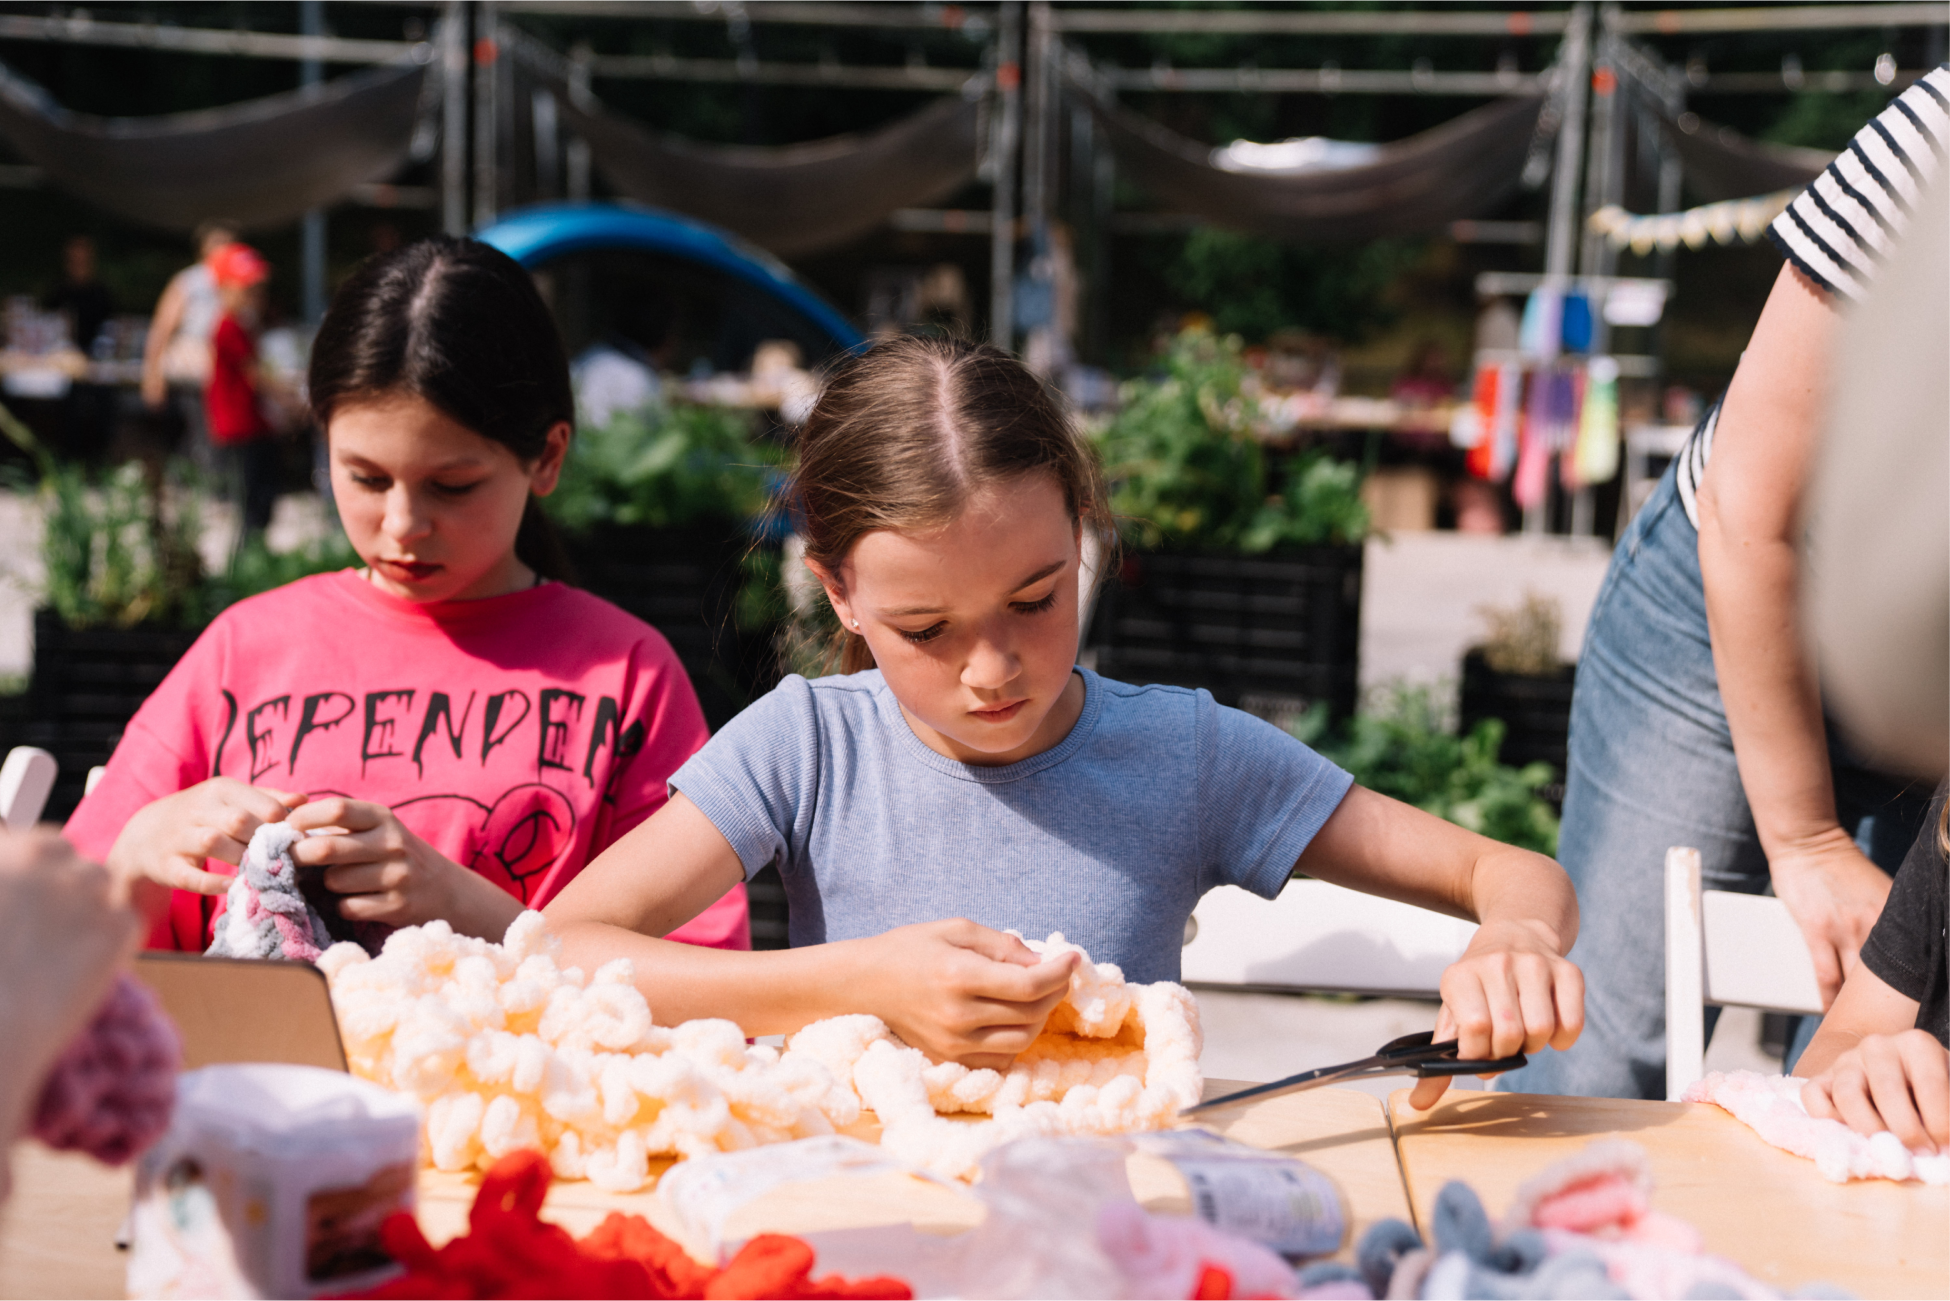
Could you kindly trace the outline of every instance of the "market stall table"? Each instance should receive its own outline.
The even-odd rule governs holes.
[[[23,1141],[13,1149],[14,1189],[0,1232],[0,1298],[121,1296],[126,1260],[113,1243],[127,1205],[132,1175]],[[1303,1159],[1335,1180],[1351,1205],[1352,1231],[1340,1255],[1347,1260],[1360,1233],[1376,1219],[1408,1216],[1408,1202],[1381,1101],[1358,1091],[1325,1089],[1277,1098],[1212,1116],[1212,1126],[1243,1142]],[[725,1227],[733,1237],[764,1231],[802,1233],[825,1229],[906,1223],[945,1233],[970,1227],[980,1219],[980,1204],[949,1189],[898,1174],[791,1185],[773,1190],[739,1211]],[[553,1185],[543,1215],[581,1235],[613,1210],[637,1213],[679,1237],[649,1190],[613,1196],[580,1181]],[[430,1239],[441,1242],[463,1230],[479,1177],[423,1171],[419,1217]],[[1190,1201],[1177,1175],[1162,1162],[1140,1157],[1132,1162],[1133,1191],[1149,1209],[1189,1214]],[[1244,1087],[1235,1081],[1206,1081],[1208,1098]],[[876,1137],[870,1125],[857,1135]]]
[[[1519,1185],[1549,1164],[1603,1137],[1635,1141],[1649,1153],[1654,1181],[1653,1206],[1696,1225],[1708,1251],[1725,1256],[1768,1285],[1790,1291],[1812,1282],[1828,1282],[1865,1297],[1943,1297],[1950,1294],[1950,1188],[1875,1181],[1829,1184],[1811,1162],[1773,1148],[1729,1114],[1712,1105],[1477,1092],[1451,1092],[1428,1114],[1411,1109],[1404,1089],[1390,1095],[1389,1106],[1406,1186],[1423,1224],[1442,1186],[1457,1179],[1474,1187],[1493,1219],[1501,1216]]]

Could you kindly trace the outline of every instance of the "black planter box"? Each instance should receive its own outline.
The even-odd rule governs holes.
[[[19,701],[6,743],[35,745],[52,753],[60,766],[57,780],[42,818],[64,823],[82,797],[89,768],[106,763],[132,716],[195,641],[198,630],[137,626],[72,628],[51,610],[41,609],[34,616],[34,663],[28,691]]]
[[[1460,689],[1459,720],[1464,733],[1484,719],[1501,719],[1507,727],[1500,755],[1501,762],[1515,766],[1541,761],[1552,765],[1561,779],[1567,768],[1568,735],[1576,665],[1565,665],[1549,675],[1533,676],[1498,672],[1490,668],[1479,647],[1464,654]]]
[[[1363,551],[1359,544],[1300,549],[1253,556],[1211,552],[1126,551],[1119,572],[1101,591],[1088,636],[1099,673],[1122,681],[1206,688],[1221,704],[1286,708],[1324,701],[1335,719],[1349,718],[1356,707]]]
[[[733,618],[742,558],[751,544],[735,523],[673,530],[609,524],[565,540],[579,585],[656,627],[672,645],[696,689],[708,723],[714,732],[778,680],[773,630],[741,631]]]

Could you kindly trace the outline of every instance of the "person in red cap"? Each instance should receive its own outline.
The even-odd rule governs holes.
[[[210,378],[205,390],[205,411],[208,429],[233,500],[241,507],[243,538],[264,531],[271,518],[277,486],[277,451],[274,426],[265,413],[258,366],[257,335],[261,328],[269,266],[261,254],[246,244],[234,241],[218,249],[209,260],[223,312],[212,335]]]

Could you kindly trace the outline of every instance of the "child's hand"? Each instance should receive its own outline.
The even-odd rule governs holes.
[[[1481,925],[1464,955],[1444,972],[1441,982],[1442,1003],[1433,1036],[1437,1042],[1455,1036],[1462,1059],[1484,1060],[1536,1052],[1547,1046],[1559,1049],[1569,1048],[1582,1030],[1584,985],[1581,971],[1558,951],[1556,939],[1541,922],[1509,921]],[[1416,1083],[1409,1102],[1418,1109],[1430,1108],[1448,1087],[1448,1078],[1428,1078]]]
[[[203,864],[212,858],[238,866],[255,831],[262,825],[283,821],[306,802],[305,795],[251,786],[232,778],[217,777],[149,803],[128,820],[111,849],[106,863],[146,911],[154,906],[157,885],[215,896],[227,892],[232,877],[206,871]]]
[[[861,1009],[874,1011],[905,1041],[937,1061],[956,1061],[971,1068],[1005,1070],[1038,1037],[1049,1014],[1067,993],[1078,956],[1072,952],[1045,962],[1016,938],[958,918],[898,928],[862,944],[867,977]]]
[[[325,835],[306,835],[292,845],[292,858],[302,866],[324,867],[324,886],[339,896],[339,914],[346,919],[406,926],[444,918],[459,932],[498,941],[523,905],[491,882],[442,855],[404,825],[388,807],[375,803],[331,796],[308,804],[287,819],[292,827],[302,832],[325,831]]]
[[[1911,1150],[1934,1153],[1950,1145],[1950,1054],[1926,1030],[1910,1029],[1891,1035],[1869,1034],[1840,1056],[1827,1071],[1804,1086],[1801,1101],[1810,1116],[1839,1120],[1863,1135],[1891,1130]]]

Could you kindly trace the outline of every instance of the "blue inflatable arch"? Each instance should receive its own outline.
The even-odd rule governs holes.
[[[853,351],[867,342],[836,308],[800,281],[776,258],[717,228],[670,213],[613,204],[555,204],[524,208],[477,232],[475,237],[500,249],[529,269],[569,254],[597,250],[639,250],[674,257],[709,267],[742,281],[809,322],[842,350]]]

